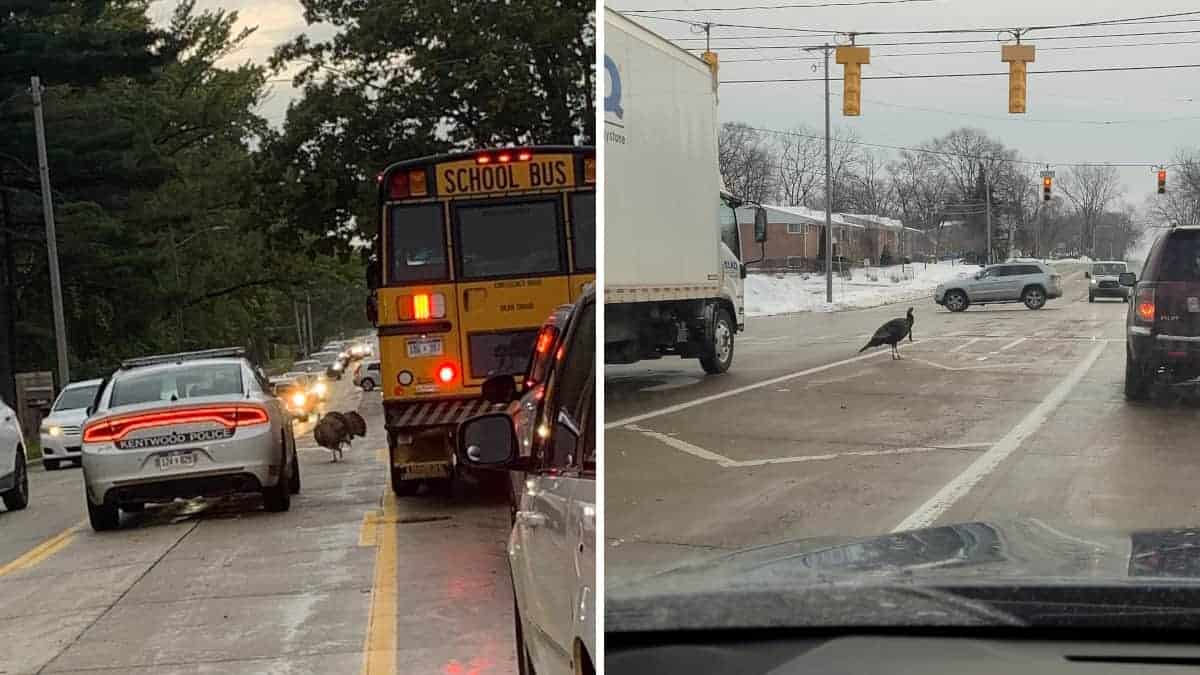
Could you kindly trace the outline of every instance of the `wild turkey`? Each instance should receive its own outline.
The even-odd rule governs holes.
[[[909,307],[907,312],[906,317],[894,319],[883,324],[874,334],[866,345],[860,349],[860,353],[869,348],[887,344],[891,346],[893,359],[901,359],[897,345],[906,335],[912,343],[912,326],[914,322],[913,308]]]
[[[314,438],[319,445],[330,450],[333,455],[332,461],[336,462],[343,457],[343,446],[349,446],[354,435],[350,421],[343,413],[331,412],[320,419],[314,428]]]
[[[356,410],[342,414],[349,427],[352,437],[363,437],[367,434],[367,429],[365,420]]]

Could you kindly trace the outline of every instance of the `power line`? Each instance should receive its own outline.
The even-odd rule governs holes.
[[[1156,36],[1161,35],[1180,35],[1200,33],[1200,29],[1192,30],[1133,33],[1112,34],[1108,35],[1052,36],[1039,37],[1037,41],[1056,40],[1106,39],[1111,38]],[[907,42],[879,42],[857,45],[866,47],[889,46],[918,46],[964,44],[995,44],[1003,41],[994,39],[969,39],[965,40],[942,40]],[[786,49],[799,50],[821,48],[823,45],[772,45],[750,46],[728,46],[712,47],[716,51],[751,50]],[[700,51],[695,48],[685,48],[694,51]]]
[[[1200,64],[1173,64],[1175,65],[1108,67],[1084,69],[1065,69],[1028,71],[1028,75],[1065,74],[1078,73],[1131,71],[1158,70],[1200,68]],[[1009,76],[1008,72],[979,72],[974,73],[915,74],[868,76],[861,76],[861,80],[869,80],[959,78]],[[720,84],[782,83],[799,82],[824,82],[825,78],[779,78],[748,80],[722,80]],[[843,78],[828,78],[832,81],[841,81]]]
[[[630,14],[653,14],[671,12],[719,12],[788,9],[816,9],[830,7],[850,7],[870,5],[889,5],[938,2],[938,0],[862,0],[855,2],[838,2],[802,3],[775,5],[766,5],[735,7],[685,8],[638,10],[624,10],[623,13]]]
[[[901,104],[870,99],[861,99],[867,102],[881,106],[958,116],[993,120],[998,121],[1030,123],[1087,125],[1102,126],[1133,124],[1156,124],[1183,121],[1200,120],[1200,115],[1150,119],[1087,120],[1067,119],[1046,119],[1032,118],[1019,115],[1004,116],[948,110]]]
[[[1151,42],[1112,45],[1078,45],[1062,47],[1048,47],[1037,50],[1040,52],[1051,51],[1068,51],[1088,49],[1107,49],[1125,47],[1160,46],[1177,45],[1191,45],[1200,44],[1200,40],[1189,40],[1185,41]],[[895,52],[872,54],[872,58],[889,57],[960,55],[973,54],[989,54],[994,56],[997,52],[993,49],[972,50],[929,51],[919,52]],[[732,63],[755,62],[797,62],[820,61],[822,57],[772,57],[765,58],[731,59],[721,61],[721,65]]]
[[[1177,164],[1163,164],[1159,162],[1052,162],[1016,159],[1008,159],[991,155],[981,155],[916,147],[874,143],[852,139],[830,138],[831,142],[835,142],[879,148],[945,156],[961,157],[971,159],[996,161],[1033,166],[1087,167],[1098,166],[1127,167],[1153,167],[1161,165],[1168,167],[1180,166]],[[772,129],[747,126],[747,129],[764,133],[820,140],[825,140],[824,136]]]

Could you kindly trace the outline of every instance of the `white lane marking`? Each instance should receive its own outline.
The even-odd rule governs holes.
[[[1020,446],[1022,442],[1041,427],[1092,367],[1106,347],[1105,343],[1095,346],[1083,360],[1029,413],[1022,419],[999,441],[894,528],[893,532],[923,528],[932,524],[994,470]]]
[[[1092,540],[1076,537],[1063,532],[1051,526],[1039,519],[1030,517],[1029,521],[1062,539],[1094,547],[1099,550],[1106,551],[1110,549],[1108,545]]]
[[[982,339],[983,338],[976,337],[970,339],[966,342],[948,350],[952,353],[960,351],[966,348]]]
[[[1025,341],[1026,341],[1027,337],[1022,337],[1001,347],[998,351],[1001,352],[1005,351],[1020,344]]]
[[[606,423],[605,429],[619,428],[653,418],[677,412],[783,382],[817,373],[847,364],[859,362],[889,354],[889,350],[884,349],[784,375],[666,407]],[[916,345],[923,341],[914,341]]]
[[[639,427],[633,424],[625,424],[624,429],[634,431],[655,439],[673,448],[700,458],[717,463],[722,466],[733,466],[736,461],[724,456],[699,447],[682,440],[666,434]]]
[[[938,451],[971,449],[989,447],[992,443],[978,443],[948,444],[933,446],[922,446],[876,450],[849,451],[816,455],[797,456],[751,460],[734,460],[725,456],[700,447],[671,435],[630,424],[625,426],[624,430],[639,433],[659,441],[670,447],[702,459],[715,463],[724,468],[756,467],[765,465],[830,460],[842,457],[899,455]]]

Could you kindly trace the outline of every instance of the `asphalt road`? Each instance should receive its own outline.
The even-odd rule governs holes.
[[[368,421],[369,436],[357,440],[339,464],[313,442],[309,423],[297,427],[303,487],[286,514],[265,513],[257,496],[173,503],[126,518],[120,531],[96,534],[87,526],[79,468],[48,472],[31,468],[31,505],[22,512],[0,512],[0,674],[89,672],[130,674],[193,673],[514,673],[511,585],[505,551],[509,521],[502,491],[477,490],[457,503],[431,496],[395,500],[387,488],[386,455],[379,393],[363,394],[344,381],[338,384],[326,409],[359,409]]]
[[[1200,406],[1167,391],[1151,402],[1134,405],[1123,400],[1125,304],[1115,299],[1088,304],[1082,271],[1067,269],[1065,295],[1036,312],[1019,305],[991,305],[952,315],[928,299],[862,311],[753,318],[738,342],[733,370],[722,376],[705,378],[696,362],[670,359],[606,368],[605,523],[607,584],[743,547],[809,537],[869,536],[935,524],[1025,517],[1091,528],[1194,527],[1200,519],[1200,458],[1194,440],[1200,433]],[[902,361],[890,360],[887,348],[857,353],[878,325],[902,315],[909,304],[915,307],[914,342],[901,345]]]

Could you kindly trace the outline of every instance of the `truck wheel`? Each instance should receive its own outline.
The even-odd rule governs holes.
[[[1146,369],[1137,363],[1127,349],[1124,386],[1124,394],[1126,399],[1132,401],[1144,400],[1148,397],[1152,376],[1146,373]]]
[[[725,373],[729,368],[732,362],[734,353],[734,338],[736,327],[727,309],[723,308],[717,308],[709,343],[705,345],[700,360],[705,373],[712,375]]]

